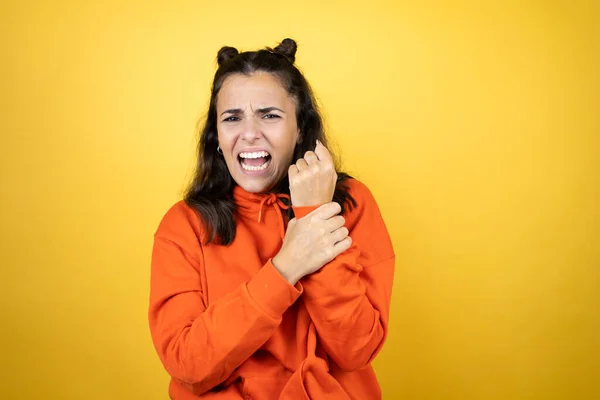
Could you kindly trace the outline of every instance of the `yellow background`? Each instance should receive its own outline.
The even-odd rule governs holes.
[[[146,315],[152,234],[165,210],[180,198],[193,166],[196,121],[205,111],[217,50],[224,44],[252,50],[292,36],[299,44],[297,63],[308,76],[324,108],[330,133],[338,144],[347,169],[368,184],[378,200],[394,241],[397,263],[389,339],[376,365],[386,399],[444,400],[487,399],[600,399],[600,213],[600,28],[600,8],[595,1],[426,2],[370,1],[366,2],[118,1],[6,1],[0,5],[1,218],[0,339],[2,355],[0,398],[5,399],[167,399],[167,380],[149,338]]]

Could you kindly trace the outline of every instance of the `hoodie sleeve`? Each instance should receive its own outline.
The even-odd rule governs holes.
[[[352,179],[350,192],[358,204],[351,212],[345,215],[347,227],[353,240],[353,246],[315,273],[306,277],[301,280],[304,290],[303,298],[312,320],[316,327],[321,344],[329,356],[342,370],[349,371],[356,370],[366,366],[374,359],[383,345],[387,335],[389,312],[394,273],[395,258],[390,238],[375,200],[366,186]],[[294,209],[296,217],[301,218],[311,210],[307,208]]]
[[[293,287],[282,277],[269,260],[265,266],[247,282],[243,283],[230,293],[207,306],[202,287],[203,265],[202,248],[198,239],[197,218],[184,204],[178,203],[165,216],[155,235],[151,264],[151,283],[149,321],[152,339],[160,359],[168,373],[177,381],[197,395],[204,393],[223,383],[232,373],[270,338],[280,323],[284,312],[302,293],[301,283]]]

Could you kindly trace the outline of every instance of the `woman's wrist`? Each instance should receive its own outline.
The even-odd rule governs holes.
[[[272,260],[272,264],[277,270],[291,285],[295,285],[298,281],[300,277],[297,277],[294,268],[290,268],[290,263],[286,262],[287,261],[281,259],[281,257],[278,253]]]

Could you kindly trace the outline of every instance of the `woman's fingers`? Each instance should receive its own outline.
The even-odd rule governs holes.
[[[351,247],[352,243],[352,240],[350,236],[346,236],[344,239],[336,243],[333,247],[333,251],[336,257],[340,254],[347,250]]]
[[[299,172],[297,167],[296,164],[292,164],[288,169],[288,178],[291,183]]]
[[[333,243],[338,243],[340,242],[348,237],[349,233],[348,229],[346,227],[342,227],[332,232]]]
[[[345,219],[344,217],[340,215],[336,215],[326,221],[327,231],[329,232],[333,232],[341,228],[345,225]]]
[[[330,202],[321,206],[315,210],[311,213],[323,220],[328,220],[338,214],[342,211],[341,207],[338,203],[334,202]]]
[[[304,159],[308,164],[309,165],[317,164],[319,162],[319,158],[317,157],[316,153],[312,152],[313,151],[309,151],[305,153],[304,158]]]
[[[333,163],[333,160],[330,153],[326,147],[319,141],[317,141],[317,144],[315,149],[315,153],[319,160],[322,161],[326,161],[332,163]]]
[[[301,158],[296,162],[296,166],[299,172],[301,172],[307,169],[308,167],[308,165],[305,159]]]

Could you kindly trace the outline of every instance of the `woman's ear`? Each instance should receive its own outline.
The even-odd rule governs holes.
[[[301,131],[299,129],[298,131],[298,135],[297,144],[301,144],[303,140],[303,136]]]

